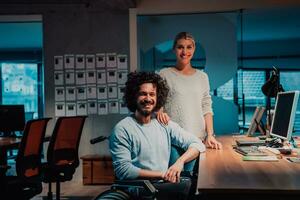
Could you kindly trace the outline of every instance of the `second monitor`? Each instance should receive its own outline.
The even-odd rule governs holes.
[[[299,95],[299,91],[291,91],[289,92],[279,92],[277,96],[274,113],[270,132],[270,135],[274,137],[280,138],[284,140],[290,141],[291,140],[294,122],[297,106]]]

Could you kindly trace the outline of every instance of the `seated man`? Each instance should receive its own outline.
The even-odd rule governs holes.
[[[110,138],[110,150],[112,155],[114,171],[118,179],[122,180],[127,179],[147,179],[164,180],[153,184],[158,190],[158,199],[186,199],[188,194],[191,183],[190,179],[186,178],[180,178],[180,174],[183,168],[184,164],[198,157],[200,152],[205,152],[205,145],[195,136],[185,131],[178,125],[171,121],[166,125],[160,124],[153,115],[157,111],[165,104],[167,96],[169,90],[164,80],[158,74],[146,72],[135,73],[129,74],[126,84],[124,99],[128,108],[133,114],[120,121],[114,128]],[[168,166],[170,155],[171,145],[175,145],[185,149],[185,153],[171,166]]]

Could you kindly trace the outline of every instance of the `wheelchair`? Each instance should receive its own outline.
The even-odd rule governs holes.
[[[136,179],[138,180],[116,180],[112,185],[110,189],[103,192],[94,198],[94,200],[153,200],[157,199],[158,189],[152,184],[163,180],[142,180]],[[194,167],[192,171],[184,171],[181,173],[181,177],[188,177],[191,181],[191,185],[188,197],[189,200],[195,199],[195,196],[197,184],[198,172],[199,158],[197,158]],[[104,141],[109,138],[101,135],[100,137],[90,140],[90,143],[93,144]],[[184,152],[178,148],[178,151],[180,154]]]
[[[94,200],[136,200],[140,199],[147,200],[152,200],[156,198],[156,195],[158,191],[152,184],[149,180],[125,180],[119,181],[121,180],[116,180],[114,184],[111,187],[111,189],[105,191],[99,194]],[[143,194],[141,194],[141,191],[143,191]]]

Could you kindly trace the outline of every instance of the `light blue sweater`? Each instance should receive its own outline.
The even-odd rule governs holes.
[[[167,126],[160,124],[156,119],[152,119],[150,123],[142,125],[136,122],[134,118],[130,116],[120,121],[114,128],[110,138],[110,149],[112,156],[115,173],[118,179],[134,179],[138,177],[140,169],[152,170],[165,172],[168,168],[169,158],[170,158],[171,144],[181,147],[186,150],[190,147],[194,147],[201,152],[205,152],[205,146],[200,139],[182,129],[179,125],[174,122],[170,121]]]

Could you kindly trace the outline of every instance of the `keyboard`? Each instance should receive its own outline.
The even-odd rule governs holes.
[[[261,150],[256,146],[237,146],[236,148],[235,146],[235,151],[245,156],[267,156],[268,154],[262,150]]]
[[[239,146],[265,146],[266,144],[265,140],[244,140],[240,139],[242,140],[236,140],[236,144]]]

